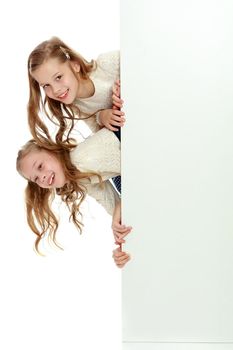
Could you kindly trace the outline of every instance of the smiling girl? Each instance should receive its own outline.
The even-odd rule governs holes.
[[[120,110],[123,102],[120,97],[119,92],[120,60],[120,56],[118,51],[110,52],[101,55],[94,61],[89,62],[58,38],[54,37],[49,40],[43,42],[34,49],[29,56],[28,61],[28,75],[30,92],[28,106],[28,119],[30,130],[34,138],[38,143],[42,142],[46,139],[51,139],[47,126],[41,118],[41,113],[46,116],[54,123],[58,126],[56,137],[56,142],[62,142],[66,137],[68,138],[75,125],[76,120],[83,119],[89,127],[94,133],[104,126],[113,131],[117,131],[124,123],[124,113]],[[114,101],[114,107],[111,106]]]
[[[120,222],[120,197],[110,182],[109,179],[120,174],[120,143],[115,134],[103,127],[100,131],[89,137],[78,145],[71,142],[68,145],[58,144],[48,140],[43,146],[37,144],[36,140],[31,140],[24,145],[18,153],[17,162],[17,170],[27,181],[26,194],[25,198],[26,202],[27,219],[29,226],[36,236],[35,247],[39,253],[39,242],[48,234],[48,239],[56,244],[56,233],[59,222],[52,209],[52,203],[56,194],[61,196],[61,200],[66,204],[70,212],[70,217],[77,228],[81,231],[82,225],[80,218],[80,207],[87,194],[97,200],[105,209],[108,214],[112,215],[112,227],[116,245],[120,245],[125,242],[124,237],[131,231],[131,227],[127,227]],[[113,252],[113,257],[117,266],[123,267],[129,259],[129,255],[118,248]]]

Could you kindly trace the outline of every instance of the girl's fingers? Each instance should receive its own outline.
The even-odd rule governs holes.
[[[114,84],[115,84],[119,86],[120,86],[120,79],[116,79],[114,82]]]
[[[105,123],[105,128],[106,126],[109,130],[114,131],[118,131],[119,127],[123,126],[121,124],[123,123],[112,121],[108,123]]]
[[[123,233],[120,233],[116,231],[113,231],[113,234],[115,239],[117,243],[125,243],[125,239],[124,239],[131,231],[131,229]]]
[[[115,257],[114,255],[113,257],[116,264],[119,268],[123,267],[130,259],[130,256],[127,254],[125,252],[123,256]]]
[[[124,126],[124,121],[118,121],[112,120],[109,125],[111,125],[113,127],[119,127],[117,128]]]
[[[127,228],[127,226],[116,223],[113,223],[112,228],[113,230],[117,232],[121,232],[123,233],[127,231],[132,229],[132,226],[128,226]]]
[[[112,115],[115,116],[123,116],[126,114],[122,111],[117,109],[114,109]]]
[[[129,231],[123,233],[119,235],[119,238],[123,239],[125,237],[131,232],[131,230],[127,230]]]
[[[113,102],[113,107],[114,105],[116,110],[120,110],[123,106],[124,105],[117,102]]]
[[[120,250],[119,249],[121,248],[116,248],[118,249],[113,250],[113,256],[112,254],[113,258],[114,258],[120,261],[124,260],[126,257],[129,257],[129,254]]]
[[[112,122],[111,126],[115,128],[117,128],[117,130],[125,125],[123,124],[125,123],[116,122]]]
[[[110,123],[114,122],[121,123],[125,123],[125,118],[124,117],[114,116],[113,116],[110,122]]]
[[[120,239],[114,236],[115,240],[115,244],[120,244],[125,243],[125,240],[124,239]]]
[[[130,230],[130,228],[118,228],[114,227],[113,230],[113,231],[118,233],[121,234],[122,234]]]
[[[130,257],[126,257],[128,258],[126,259],[120,263],[117,264],[118,269],[119,268],[123,268],[125,265],[130,259]]]
[[[117,121],[113,120],[113,122],[112,120],[110,124],[114,127],[114,126],[119,127],[121,126],[121,124],[125,123],[121,121]]]
[[[120,96],[120,90],[118,86],[113,86],[112,92],[114,93],[112,94],[119,98]]]
[[[128,230],[122,233],[123,232],[115,231],[113,229],[113,232],[114,236],[120,239],[122,239],[126,236],[132,231],[130,230]]]
[[[112,95],[112,100],[114,104],[120,104],[118,105],[122,106],[124,102],[124,100],[119,97],[115,94]]]
[[[116,102],[120,102],[123,103],[124,101],[120,96],[118,92],[117,91],[113,91],[112,95],[112,99],[118,101]]]
[[[110,125],[106,127],[108,128],[108,129],[112,131],[118,131],[118,128],[114,128],[114,127]]]
[[[120,233],[117,231],[113,231],[114,237],[118,239],[122,239],[130,232],[124,233]]]
[[[113,93],[117,95],[118,96],[120,96],[120,85],[118,84],[114,84],[112,88]]]
[[[120,87],[120,80],[118,79],[114,81],[114,87],[116,85]]]
[[[125,239],[124,238],[120,236],[114,235],[115,240],[116,242],[122,244],[120,243],[125,243]]]
[[[124,254],[126,255],[115,258],[116,263],[121,264],[126,262],[127,260],[128,262],[129,256],[130,255]]]
[[[115,122],[122,123],[120,122],[125,122],[125,118],[122,116],[112,115],[112,117],[110,123]]]
[[[121,244],[126,242],[124,241],[126,240],[122,239],[115,238],[115,244],[119,244],[120,243]]]
[[[115,259],[118,258],[118,257],[121,252],[120,253],[119,248],[118,248],[114,250],[113,251],[112,257]]]
[[[131,229],[126,229],[122,231],[117,230],[113,230],[114,234],[119,237],[122,238],[131,232]]]

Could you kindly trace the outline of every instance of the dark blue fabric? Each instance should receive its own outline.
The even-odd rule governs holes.
[[[119,140],[120,142],[121,140],[121,131],[120,127],[117,131],[113,131],[116,136]]]
[[[121,194],[121,176],[117,176],[113,178],[112,179],[114,184],[119,193]]]
[[[114,184],[119,193],[121,194],[121,176],[117,176],[113,178],[112,179]],[[120,128],[116,131],[114,131],[114,133],[119,140],[120,142],[121,140],[121,130]]]

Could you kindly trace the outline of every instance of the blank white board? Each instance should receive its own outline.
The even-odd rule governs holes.
[[[199,0],[193,1],[177,0],[136,1],[124,0],[121,4],[121,68],[122,96],[125,101],[126,125],[123,130],[122,153],[123,205],[123,218],[125,223],[132,225],[134,229],[125,247],[132,255],[132,260],[123,272],[122,300],[123,318],[123,342],[126,349],[146,349],[145,344],[153,344],[148,349],[184,349],[178,343],[196,344],[195,349],[226,349],[233,349],[233,153],[233,2],[229,0]],[[158,346],[169,342],[169,347]],[[208,342],[208,347],[201,347]]]

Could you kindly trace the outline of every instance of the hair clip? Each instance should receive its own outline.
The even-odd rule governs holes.
[[[67,59],[70,59],[70,56],[63,47],[60,46],[61,51],[64,53]]]

